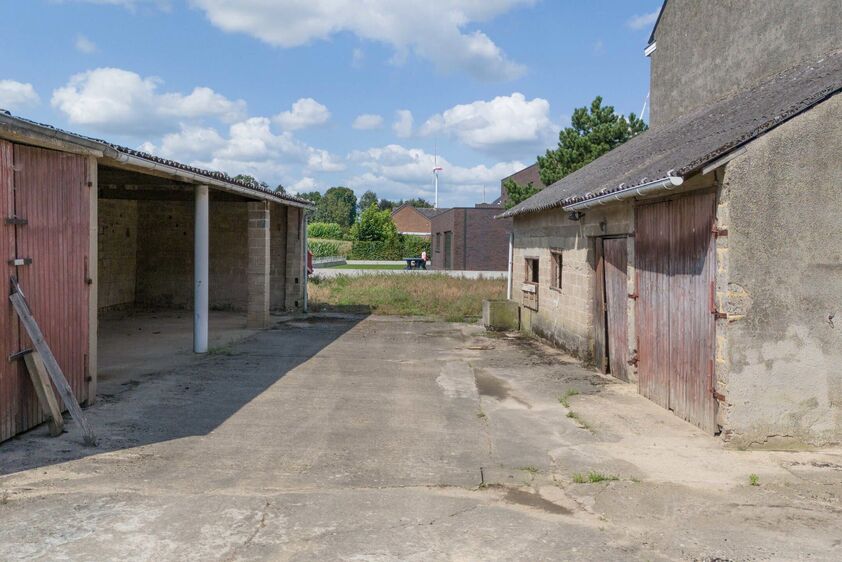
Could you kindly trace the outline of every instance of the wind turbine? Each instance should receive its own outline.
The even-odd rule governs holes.
[[[433,170],[434,182],[434,189],[435,193],[434,204],[434,208],[438,208],[438,173],[444,170],[437,165],[437,151],[435,151],[434,156],[434,166]]]

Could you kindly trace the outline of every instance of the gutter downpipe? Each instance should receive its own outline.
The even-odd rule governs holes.
[[[584,209],[597,205],[604,205],[616,201],[621,201],[630,197],[638,196],[643,197],[650,195],[658,191],[670,191],[683,184],[683,178],[679,176],[673,176],[669,175],[665,178],[647,183],[636,187],[624,189],[620,191],[605,194],[583,201],[571,204],[563,207],[564,211],[572,211]]]
[[[509,235],[508,254],[507,296],[507,300],[512,300],[513,276],[513,252],[514,232],[513,228]]]
[[[265,198],[284,205],[308,209],[309,205],[274,196],[269,193],[264,193],[252,190],[210,177],[140,158],[115,151],[116,155],[108,157],[119,162],[187,179],[203,185],[211,185],[252,198],[261,196]]]

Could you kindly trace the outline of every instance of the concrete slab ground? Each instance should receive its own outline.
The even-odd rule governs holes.
[[[83,447],[78,429],[68,420],[69,433],[51,439],[43,426],[0,446],[0,560],[840,560],[842,549],[842,451],[796,452],[733,451],[635,394],[632,388],[580,367],[570,358],[529,338],[486,333],[478,326],[396,318],[325,315],[287,320],[211,355],[193,358],[177,367],[115,376],[102,383],[103,400],[86,411],[101,440],[96,449]],[[758,486],[750,485],[749,474],[757,474]]]

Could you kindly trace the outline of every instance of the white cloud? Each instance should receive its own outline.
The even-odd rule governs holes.
[[[290,186],[287,186],[287,191],[291,193],[295,194],[312,191],[317,189],[317,183],[314,178],[305,176],[291,184]]]
[[[641,30],[647,28],[656,22],[661,9],[656,9],[654,12],[632,16],[626,23],[627,27],[636,30]]]
[[[352,152],[348,157],[365,171],[347,180],[348,185],[356,189],[372,189],[384,196],[403,198],[415,196],[432,197],[432,170],[436,164],[441,166],[439,197],[441,205],[468,204],[478,202],[484,186],[493,193],[499,189],[501,179],[525,167],[524,163],[517,161],[496,163],[492,166],[480,165],[466,167],[453,164],[439,154],[437,158],[421,149],[392,144],[384,147]]]
[[[382,127],[384,121],[382,116],[375,114],[362,114],[356,117],[352,125],[353,129],[365,130],[378,129]]]
[[[523,94],[515,92],[510,96],[500,96],[488,101],[479,100],[469,104],[457,105],[427,120],[420,130],[422,135],[429,135],[438,133],[452,135],[465,145],[480,151],[496,155],[520,156],[524,153],[544,150],[558,133],[559,126],[550,119],[550,104],[546,99],[538,98],[527,100]]]
[[[213,128],[182,125],[180,131],[164,135],[159,145],[144,143],[141,149],[166,158],[187,162],[200,167],[223,171],[231,175],[246,173],[271,183],[289,175],[292,170],[303,170],[316,173],[341,171],[345,169],[345,163],[328,151],[312,147],[297,139],[288,130],[278,133],[272,132],[271,119],[264,117],[253,117],[230,125],[227,138]]]
[[[331,114],[327,107],[323,105],[311,98],[301,98],[292,104],[291,109],[283,112],[274,117],[276,121],[284,130],[296,130],[323,124],[329,120]]]
[[[537,0],[428,0],[422,3],[415,0],[367,0],[362,8],[357,0],[219,0],[190,0],[193,5],[203,10],[212,23],[225,31],[247,33],[272,45],[288,48],[299,46],[344,32],[350,32],[364,39],[385,43],[395,49],[398,62],[410,52],[431,61],[442,71],[466,72],[481,80],[507,80],[521,75],[525,68],[509,59],[489,37],[479,30],[467,31],[467,27],[490,20],[519,6],[532,5]]]
[[[209,117],[218,118],[228,122],[241,119],[245,112],[246,104],[243,100],[232,101],[206,87],[197,87],[189,94],[157,92],[162,80],[152,77],[144,78],[133,72],[115,68],[99,68],[70,77],[68,84],[54,91],[51,102],[53,106],[62,112],[72,124],[87,126],[96,131],[128,135],[155,134],[177,129],[179,122]]]
[[[76,37],[75,46],[76,50],[85,54],[91,54],[97,51],[97,48],[95,43],[85,36],[80,34]]]
[[[392,127],[396,135],[401,138],[406,138],[412,135],[412,131],[414,123],[413,113],[409,110],[398,110],[396,113],[396,119]]]
[[[37,105],[41,101],[32,84],[28,83],[23,83],[12,80],[0,80],[0,108],[8,110],[16,110]]]

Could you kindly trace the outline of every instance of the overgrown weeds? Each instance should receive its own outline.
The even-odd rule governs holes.
[[[574,389],[568,389],[562,397],[561,395],[558,399],[560,404],[566,408],[570,409],[569,401],[568,400],[570,397],[578,395],[580,393]]]
[[[315,277],[309,282],[309,304],[312,311],[339,311],[367,307],[374,313],[388,315],[425,316],[456,322],[475,322],[481,315],[483,299],[502,299],[505,294],[505,279],[476,279],[456,278],[441,274],[375,274],[355,277],[344,276],[322,279]]]
[[[580,473],[574,473],[572,477],[572,481],[577,484],[592,483],[597,483],[607,481],[615,481],[619,480],[619,477],[615,475],[601,473],[595,471],[591,471],[586,474]]]
[[[751,486],[758,486],[760,485],[759,480],[759,476],[753,473],[749,475],[749,482]]]

